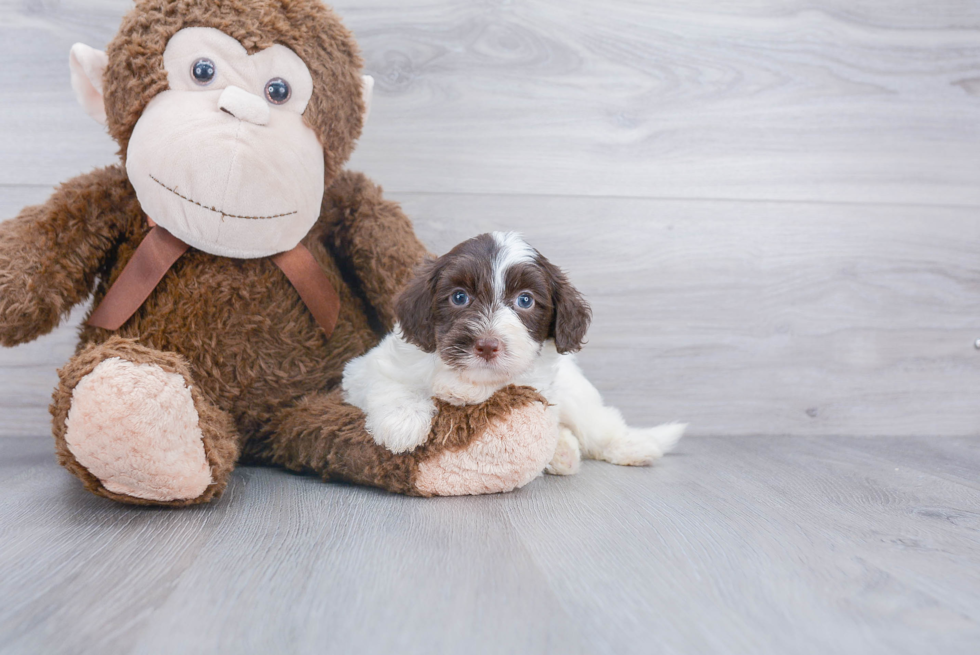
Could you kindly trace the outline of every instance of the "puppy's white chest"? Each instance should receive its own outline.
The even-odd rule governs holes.
[[[447,366],[443,365],[438,367],[433,377],[431,391],[433,397],[455,405],[466,405],[483,403],[506,384],[482,384],[473,382],[467,379],[457,371]]]

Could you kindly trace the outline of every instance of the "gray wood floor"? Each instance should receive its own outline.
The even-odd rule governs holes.
[[[541,478],[511,495],[451,499],[411,499],[260,469],[239,469],[226,495],[215,505],[183,512],[124,507],[84,493],[74,478],[57,467],[46,439],[0,439],[0,571],[0,651],[14,653],[617,653],[862,653],[976,653],[980,630],[980,443],[967,439],[742,438],[689,439],[653,469],[626,469],[590,462],[576,478]]]
[[[89,653],[219,652],[976,653],[980,637],[980,371],[980,67],[980,2],[961,0],[760,0],[751,3],[536,0],[341,0],[335,6],[358,37],[377,90],[369,123],[351,165],[385,185],[436,252],[484,230],[516,229],[566,270],[595,306],[595,323],[580,361],[597,386],[634,424],[689,420],[692,436],[656,468],[639,470],[592,464],[570,479],[542,478],[514,495],[420,501],[259,469],[238,470],[228,493],[214,506],[178,512],[120,507],[90,496],[54,462],[46,407],[57,369],[71,353],[80,312],[44,340],[0,352],[0,653]],[[127,0],[0,0],[0,221],[47,197],[55,183],[116,160],[114,143],[77,106],[70,89],[66,53],[76,40],[103,48],[130,4]]]

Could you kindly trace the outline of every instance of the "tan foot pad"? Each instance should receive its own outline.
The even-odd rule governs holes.
[[[204,448],[199,421],[190,390],[181,376],[151,364],[137,364],[118,358],[111,358],[102,362],[75,387],[66,423],[66,443],[77,461],[99,479],[108,491],[154,501],[194,499],[204,493],[212,479]]]
[[[468,447],[458,451],[447,450],[434,457],[419,464],[416,486],[422,493],[434,495],[469,495],[505,492],[521,487],[540,475],[555,453],[558,431],[554,416],[540,403],[534,403],[514,410],[505,420],[490,426],[482,436]]]

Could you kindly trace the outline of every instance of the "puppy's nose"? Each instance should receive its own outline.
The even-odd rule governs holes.
[[[494,338],[479,338],[475,344],[475,350],[478,356],[489,362],[498,355],[500,348],[500,343],[498,339]]]

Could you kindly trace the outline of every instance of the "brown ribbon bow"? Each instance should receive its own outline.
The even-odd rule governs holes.
[[[142,305],[176,261],[189,249],[189,245],[151,221],[152,228],[86,323],[90,325],[114,331],[120,328]],[[336,327],[341,302],[336,291],[307,248],[300,243],[293,249],[273,256],[272,261],[282,270],[328,338]]]

